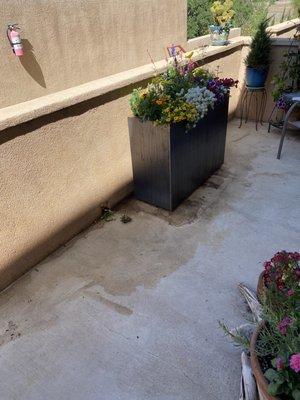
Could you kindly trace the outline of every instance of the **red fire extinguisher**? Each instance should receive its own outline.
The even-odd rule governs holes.
[[[17,31],[21,29],[18,26],[18,24],[9,24],[7,30],[7,36],[12,48],[15,55],[19,57],[24,55],[22,54],[24,54],[22,42],[20,35],[21,34]]]

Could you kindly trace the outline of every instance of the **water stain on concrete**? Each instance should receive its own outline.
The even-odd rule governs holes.
[[[21,337],[21,333],[18,329],[18,326],[13,321],[9,321],[7,325],[7,327],[5,331],[1,336],[0,334],[0,346],[1,346],[11,341],[13,341]]]

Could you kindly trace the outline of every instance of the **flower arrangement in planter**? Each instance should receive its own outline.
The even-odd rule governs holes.
[[[253,332],[253,325],[248,324],[230,331],[224,324],[220,325],[230,337],[238,344],[250,349],[250,355],[252,371],[256,381],[260,400],[300,400],[300,253],[282,251],[275,254],[271,260],[264,263],[264,270],[260,277],[258,286],[260,294],[261,305],[257,301],[255,295],[247,288],[245,297],[253,312],[258,326],[254,329],[249,347],[249,330]],[[253,375],[248,375],[249,380]],[[256,399],[255,393],[252,400]]]
[[[135,195],[139,199],[163,208],[173,210],[183,199],[187,197],[223,163],[224,157],[228,107],[228,100],[230,88],[237,85],[237,81],[230,78],[223,79],[216,77],[193,61],[191,53],[180,59],[175,52],[173,59],[166,72],[153,78],[146,88],[134,89],[130,101],[131,108],[135,118],[129,118],[129,128],[135,191]]]
[[[254,372],[258,381],[262,382],[262,393],[266,387],[268,395],[277,396],[282,400],[300,400],[300,263],[300,254],[282,251],[274,255],[272,259],[264,264],[264,272],[262,278],[265,287],[265,291],[262,304],[263,308],[264,324],[257,329],[255,337],[253,341],[252,354],[255,368]],[[259,361],[260,372],[257,367],[257,360]],[[262,381],[262,373],[267,381]]]
[[[285,296],[292,296],[298,289],[298,282],[296,278],[300,279],[300,269],[298,265],[299,257],[299,253],[290,253],[283,251],[277,253],[268,261],[264,262],[264,270],[261,274],[259,278],[257,294],[259,299],[263,301],[267,288],[274,290],[283,295],[285,300]]]
[[[228,40],[230,29],[232,26],[231,22],[236,12],[233,9],[233,0],[222,0],[220,1],[216,1],[212,3],[211,10],[215,23],[212,25],[210,27],[212,41],[212,45],[219,46],[228,44]]]
[[[250,46],[250,50],[245,60],[246,68],[246,85],[253,88],[264,87],[268,72],[271,60],[271,50],[272,42],[270,34],[267,30],[268,24],[268,19],[263,19],[260,23],[256,32],[253,38]]]

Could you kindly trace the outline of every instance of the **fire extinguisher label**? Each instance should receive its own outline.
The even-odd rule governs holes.
[[[11,38],[11,40],[12,44],[16,45],[20,45],[21,43],[21,41],[19,37],[15,37]]]

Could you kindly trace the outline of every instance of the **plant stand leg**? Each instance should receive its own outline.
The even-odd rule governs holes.
[[[255,93],[255,121],[256,131],[258,130],[258,126],[259,116],[260,112],[259,114],[259,104],[258,97],[259,93]]]
[[[239,128],[241,128],[243,120],[243,115],[244,111],[245,103],[247,96],[247,89],[244,89],[243,94],[242,92],[241,106],[241,110],[240,123]]]
[[[247,111],[246,115],[245,124],[248,122],[249,115],[251,104],[252,99],[253,95],[253,91],[252,90],[250,95],[249,102],[248,104],[248,95],[247,98],[247,103],[246,107]]]

